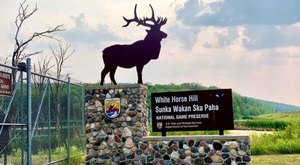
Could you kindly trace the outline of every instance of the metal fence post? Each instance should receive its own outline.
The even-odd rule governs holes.
[[[86,135],[84,134],[86,133],[85,130],[86,126],[85,128],[85,90],[86,89],[82,88],[82,94],[81,98],[82,96],[82,100],[81,107],[82,105],[81,109],[82,113],[81,116],[82,114],[82,120],[81,118],[82,122],[82,132],[81,130],[82,135],[82,139],[85,139]],[[85,151],[85,145],[86,147],[85,142],[86,140],[82,140],[82,151]]]
[[[70,96],[71,98],[70,82],[70,77],[68,77],[68,89],[66,90],[68,90],[67,94],[68,92],[67,100],[68,98],[67,103],[67,126],[68,124],[67,131],[67,146],[68,144],[67,148],[68,152],[67,150],[68,153],[67,162],[68,160],[67,164],[70,165],[70,103],[71,99]]]
[[[20,116],[20,123],[25,124],[24,117],[25,117],[24,114],[24,100],[23,85],[24,84],[23,81],[23,71],[20,72],[21,88],[21,92],[20,96],[21,94],[21,99],[20,114],[21,118]],[[24,138],[25,134],[24,130],[24,126],[21,126],[21,161],[22,165],[26,164],[25,163],[24,159],[25,145]]]
[[[26,61],[27,67],[27,121],[28,119],[27,128],[27,161],[27,165],[32,165],[32,157],[31,153],[32,141],[31,132],[32,127],[31,114],[32,110],[31,100],[31,59],[29,58],[28,57]]]
[[[49,84],[47,90],[48,88],[48,163],[51,163],[52,159],[51,161],[51,95],[50,90],[50,86]],[[50,82],[50,80],[48,77],[48,81]]]

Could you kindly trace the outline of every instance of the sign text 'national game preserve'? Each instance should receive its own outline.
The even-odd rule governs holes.
[[[179,92],[153,93],[151,97],[152,111],[152,127],[154,132],[175,131],[183,131],[206,130],[226,130],[233,129],[233,121],[232,98],[232,94],[231,89],[219,89],[217,90],[189,91]]]

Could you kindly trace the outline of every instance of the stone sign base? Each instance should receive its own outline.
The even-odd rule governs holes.
[[[148,120],[147,97],[147,87],[143,85],[126,85],[120,86],[103,86],[97,89],[87,89],[85,93],[86,134],[87,147],[86,154],[86,165],[103,164],[127,164],[133,162],[137,159],[137,154],[136,154],[140,140],[143,137],[148,136]],[[120,109],[121,111],[119,116],[115,118],[109,118],[105,113],[105,109],[104,100],[110,98],[120,98]]]
[[[204,135],[202,136],[189,136],[149,137],[145,137],[141,139],[136,155],[139,156],[140,162],[143,164],[151,163],[152,164],[156,164],[171,165],[175,164],[194,165],[249,165],[251,160],[250,157],[250,151],[249,136],[226,136]]]
[[[103,86],[96,89],[87,89],[85,96],[86,130],[86,165],[110,165],[135,164],[133,165],[154,164],[170,165],[174,164],[187,165],[193,164],[206,165],[246,165],[250,164],[250,149],[249,138],[246,136],[199,136],[177,137],[148,137],[148,131],[147,87],[144,85],[117,85],[115,86]],[[110,118],[105,112],[105,99],[117,97],[120,101],[120,115],[114,118]]]

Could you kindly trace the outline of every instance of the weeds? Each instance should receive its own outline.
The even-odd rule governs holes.
[[[264,120],[258,119],[260,120],[247,120],[235,121],[234,123],[235,125],[235,129],[252,130],[283,130],[290,124],[284,121],[278,121]]]
[[[292,124],[286,127],[286,129],[281,131],[274,132],[273,134],[253,135],[251,137],[251,153],[254,155],[278,154],[291,154],[300,153],[300,127],[298,123],[294,124]]]

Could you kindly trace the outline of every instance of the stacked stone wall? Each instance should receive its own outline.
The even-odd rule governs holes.
[[[126,86],[105,86],[105,88],[91,89],[86,90],[85,98],[86,128],[86,165],[99,164],[127,164],[132,162],[136,157],[136,152],[139,141],[143,137],[148,136],[148,130],[147,87],[143,85],[130,85]],[[111,118],[107,117],[104,111],[104,100],[108,98],[120,98],[120,106],[121,112],[119,116],[115,118]]]
[[[140,157],[142,164],[146,164],[151,163],[151,164],[174,165],[217,165],[249,165],[251,160],[250,155],[250,147],[249,140],[248,136],[209,136],[179,136],[173,137],[147,137],[143,138],[139,144],[139,148],[137,153]]]

